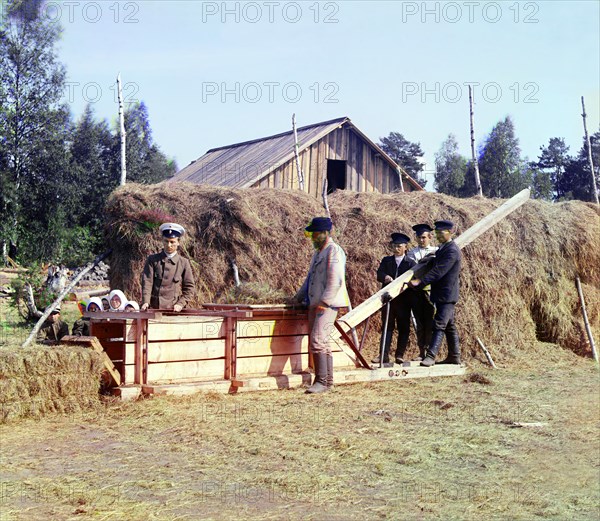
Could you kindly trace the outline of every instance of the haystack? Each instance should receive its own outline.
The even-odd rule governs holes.
[[[98,354],[88,349],[60,347],[45,347],[39,346],[23,349],[0,349],[0,423],[8,422],[16,419],[30,417],[37,418],[51,412],[72,414],[87,410],[99,404],[100,377],[103,366]]]
[[[551,203],[530,201],[464,249],[464,260],[461,278],[461,300],[457,308],[457,320],[466,356],[481,356],[474,337],[479,337],[492,348],[498,360],[510,358],[537,341],[553,343],[588,356],[590,349],[585,335],[575,283],[576,275],[581,278],[593,330],[597,338],[600,327],[600,249],[591,238],[600,236],[599,210],[591,204],[581,202]],[[162,249],[157,226],[163,218],[173,219],[185,226],[187,233],[183,242],[183,254],[191,260],[197,282],[194,306],[209,302],[222,301],[230,295],[234,280],[231,262],[236,261],[241,282],[271,288],[270,298],[293,294],[303,281],[312,250],[302,231],[312,217],[324,214],[317,200],[301,192],[275,189],[254,189],[240,190],[184,184],[165,184],[150,186],[129,184],[113,193],[107,205],[107,241],[113,248],[110,276],[111,287],[122,289],[134,298],[140,299],[140,277],[146,256]],[[352,303],[356,306],[380,288],[374,277],[380,260],[388,251],[389,233],[399,231],[411,235],[411,225],[443,218],[457,222],[459,235],[504,202],[496,199],[459,199],[440,194],[417,192],[386,195],[337,191],[329,200],[337,240],[347,252],[347,282]],[[378,327],[372,327],[369,345],[377,345]]]

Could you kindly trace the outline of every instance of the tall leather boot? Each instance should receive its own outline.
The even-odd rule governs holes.
[[[451,324],[446,330],[446,337],[448,348],[448,354],[447,358],[439,363],[446,364],[461,364],[459,341],[458,333],[454,324]]]
[[[333,357],[331,353],[326,354],[327,375],[326,384],[328,389],[331,389],[333,386]]]
[[[327,355],[324,353],[313,353],[313,357],[315,376],[313,383],[305,392],[310,394],[324,392],[328,390],[327,383]]]
[[[436,357],[444,337],[444,331],[438,330],[433,330],[431,342],[427,351],[425,359],[419,365],[426,367],[432,367],[435,363],[435,357]]]

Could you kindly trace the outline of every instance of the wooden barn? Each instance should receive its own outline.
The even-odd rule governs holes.
[[[397,191],[422,190],[421,186],[413,179],[378,146],[354,125],[348,116],[298,128],[299,159],[304,178],[304,190],[320,199],[325,175],[328,182],[328,193],[341,189],[363,192],[391,193]],[[280,134],[213,149],[177,173],[169,182],[188,182],[240,188],[263,187],[298,189],[299,185],[294,150],[295,143],[293,130]]]

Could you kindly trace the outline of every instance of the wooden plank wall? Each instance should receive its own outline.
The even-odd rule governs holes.
[[[300,153],[299,159],[304,175],[305,191],[320,200],[323,180],[327,165],[327,159],[342,160],[347,161],[346,189],[359,192],[372,192],[389,193],[400,188],[396,171],[384,160],[377,153],[372,147],[350,128],[342,127],[333,131]],[[252,186],[298,189],[298,183],[295,159],[291,159]],[[411,191],[412,187],[404,183],[405,191]]]
[[[168,316],[160,319],[148,321],[147,375],[145,380],[147,384],[218,380],[223,379],[225,370],[226,321],[223,317],[183,316]],[[236,329],[237,377],[289,374],[306,371],[309,365],[307,321],[305,317],[285,317],[269,320],[248,319],[238,320]],[[97,337],[122,377],[122,384],[135,384],[135,362],[136,322],[132,320],[93,320],[92,325],[92,334]],[[352,361],[340,348],[341,339],[337,336],[332,343],[334,353],[334,367],[355,367]]]

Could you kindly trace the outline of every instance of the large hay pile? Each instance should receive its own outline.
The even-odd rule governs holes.
[[[461,300],[457,308],[458,325],[466,356],[480,354],[475,339],[476,335],[493,348],[499,360],[510,357],[538,340],[559,344],[581,354],[589,354],[574,280],[577,275],[581,278],[593,329],[597,337],[600,321],[600,249],[595,241],[600,235],[599,210],[591,204],[572,202],[558,204],[530,201],[463,250],[464,260],[461,278]],[[166,184],[147,186],[131,184],[116,191],[108,202],[107,238],[114,251],[111,261],[110,287],[121,289],[136,298],[140,298],[140,276],[146,256],[162,249],[159,234],[147,215],[169,215],[187,228],[182,252],[191,259],[197,282],[196,305],[221,299],[230,292],[234,280],[229,261],[234,260],[239,268],[240,279],[293,294],[304,278],[312,250],[302,232],[311,217],[324,214],[320,202],[298,191],[266,189],[239,190],[184,184]],[[397,230],[412,235],[411,224],[445,218],[457,222],[459,234],[498,207],[503,200],[458,199],[440,194],[421,192],[387,195],[337,191],[329,200],[336,229],[335,237],[348,254],[347,281],[352,302],[356,306],[380,288],[374,277],[380,260],[386,254],[390,233]],[[375,344],[378,336],[377,328],[372,328],[371,344]]]
[[[91,350],[82,348],[50,347],[35,346],[27,349],[0,349],[0,424],[19,418],[32,417],[36,418],[51,412],[72,414],[89,409],[99,403],[100,374],[103,368],[99,355]]]

